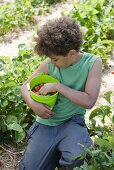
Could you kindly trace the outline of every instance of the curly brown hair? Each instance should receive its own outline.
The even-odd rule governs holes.
[[[60,17],[60,18],[53,20],[48,21],[46,24],[45,23],[41,29],[37,32],[37,36],[36,40],[35,51],[40,55],[44,55],[50,57],[53,55],[55,55],[60,56],[58,55],[66,56],[69,51],[73,49],[75,49],[78,53],[80,49],[83,41],[83,38],[82,33],[78,24],[75,20],[68,17]]]

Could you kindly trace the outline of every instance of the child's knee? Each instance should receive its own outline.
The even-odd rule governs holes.
[[[90,160],[91,159],[91,155],[89,154],[87,154],[85,159],[80,159],[80,157],[76,158],[73,156],[67,156],[69,155],[68,153],[66,157],[64,156],[63,158],[62,156],[59,162],[60,165],[63,166],[69,166],[73,168],[76,167],[80,167],[82,164],[83,166],[84,160]]]
[[[61,157],[60,161],[59,162],[60,165],[63,166],[77,167],[81,166],[83,163],[83,161],[79,159],[76,159],[72,156],[68,156],[69,154],[67,156]]]
[[[88,160],[89,162],[92,157],[89,153],[87,153],[85,158],[81,159],[80,157],[74,160],[73,164],[72,165],[73,169],[75,167],[79,167],[83,165],[85,160],[86,162]]]

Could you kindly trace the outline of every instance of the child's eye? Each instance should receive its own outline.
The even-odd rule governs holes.
[[[52,59],[53,62],[57,62],[57,59]]]

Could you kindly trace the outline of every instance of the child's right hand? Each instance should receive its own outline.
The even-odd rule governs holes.
[[[31,108],[34,112],[35,113],[40,117],[46,119],[50,118],[50,117],[54,116],[55,113],[52,112],[50,107],[44,104],[36,102],[33,100],[31,100]]]

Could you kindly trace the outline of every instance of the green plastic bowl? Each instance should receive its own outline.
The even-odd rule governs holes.
[[[42,96],[38,95],[33,92],[32,91],[36,85],[48,83],[53,82],[59,82],[58,80],[51,76],[49,75],[41,74],[31,80],[29,84],[30,90],[30,94],[32,98],[32,99],[36,101],[47,105],[52,108],[53,108],[56,102],[58,94],[58,92],[57,92],[53,95],[48,95]]]

